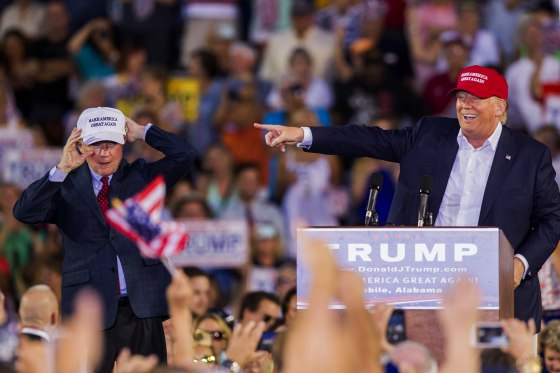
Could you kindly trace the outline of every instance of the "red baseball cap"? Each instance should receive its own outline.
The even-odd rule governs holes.
[[[458,91],[464,91],[483,99],[495,96],[502,99],[508,99],[508,86],[504,77],[494,69],[474,65],[464,69],[461,71],[457,80],[457,87],[449,91],[448,94],[449,95]]]

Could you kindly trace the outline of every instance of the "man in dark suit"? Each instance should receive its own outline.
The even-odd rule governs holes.
[[[185,141],[150,124],[141,126],[116,109],[100,107],[86,110],[80,115],[77,126],[68,138],[59,164],[43,177],[30,185],[23,193],[14,208],[14,217],[27,224],[48,223],[56,224],[62,236],[64,255],[62,271],[62,311],[64,315],[70,314],[77,292],[86,287],[92,288],[100,294],[104,304],[105,354],[99,372],[111,372],[117,355],[123,347],[129,347],[132,353],[145,355],[156,354],[162,362],[167,361],[162,321],[168,314],[165,296],[165,290],[170,281],[170,276],[160,261],[141,257],[137,246],[109,226],[104,216],[111,199],[116,198],[123,200],[136,194],[158,175],[164,175],[167,187],[172,185],[192,166],[195,150]],[[123,158],[123,143],[142,140],[165,155],[164,159],[151,163],[139,159],[130,164]]]
[[[429,208],[434,214],[435,226],[497,226],[503,231],[514,248],[514,282],[515,292],[514,313],[516,318],[527,320],[533,317],[539,327],[542,310],[539,284],[537,272],[555,248],[560,238],[560,195],[551,161],[551,154],[544,145],[503,125],[507,118],[507,106],[508,88],[505,79],[495,70],[472,65],[460,73],[456,88],[449,93],[456,95],[457,119],[428,117],[421,119],[415,126],[401,130],[383,130],[379,128],[355,125],[336,127],[291,127],[255,124],[255,127],[269,131],[265,137],[267,145],[285,150],[286,144],[296,144],[308,151],[352,157],[366,156],[400,163],[400,174],[388,221],[396,225],[417,226],[419,201],[419,180],[422,175],[432,175],[434,181]]]

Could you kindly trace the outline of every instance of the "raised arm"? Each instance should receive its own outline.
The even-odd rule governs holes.
[[[58,204],[54,202],[60,189],[62,182],[53,182],[49,180],[49,172],[44,177],[36,181],[23,191],[22,195],[15,204],[13,212],[14,216],[20,221],[27,224],[48,223],[54,223]],[[56,166],[60,172],[66,174],[82,165],[89,156],[93,155],[94,150],[85,146],[80,153],[77,147],[81,134],[81,130],[74,128],[64,147],[60,162]]]
[[[146,132],[145,127],[139,125],[131,119],[127,117],[127,133],[126,138],[128,142],[132,142],[144,139],[147,144],[164,154],[164,158],[157,161],[149,163],[139,160],[137,161],[144,162],[143,167],[147,177],[150,179],[158,175],[164,175],[168,188],[172,185],[186,172],[193,167],[196,155],[196,151],[187,141],[172,133],[167,132],[153,124]]]

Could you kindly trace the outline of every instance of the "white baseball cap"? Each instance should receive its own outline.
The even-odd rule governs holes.
[[[77,122],[77,128],[82,130],[81,137],[87,146],[96,142],[105,141],[111,141],[121,144],[125,144],[126,126],[126,119],[124,115],[120,110],[108,107],[98,107],[84,110],[80,115]]]

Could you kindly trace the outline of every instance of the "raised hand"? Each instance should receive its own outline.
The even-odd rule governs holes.
[[[147,373],[152,371],[156,366],[158,362],[158,359],[156,355],[143,356],[141,355],[131,355],[129,348],[124,348],[119,355],[116,362],[116,366],[115,373]]]
[[[60,161],[57,167],[61,172],[67,173],[75,169],[83,164],[86,159],[90,156],[94,154],[94,150],[86,146],[82,147],[82,151],[78,152],[77,146],[80,140],[81,133],[81,129],[74,128],[65,145],[63,149],[63,153]]]
[[[183,271],[175,271],[171,282],[166,291],[166,297],[168,304],[171,320],[173,320],[173,325],[168,331],[174,341],[173,358],[174,364],[188,369],[193,364],[194,352],[194,341],[192,331],[192,315],[188,307],[188,304],[192,296],[193,291],[188,278]]]
[[[231,339],[228,346],[226,354],[228,358],[239,363],[242,367],[243,366],[260,355],[255,356],[257,346],[265,327],[264,322],[260,321],[258,322],[250,321],[245,324],[240,324],[236,325],[233,331]]]
[[[524,357],[537,356],[534,349],[535,341],[535,323],[532,319],[527,323],[517,319],[506,319],[501,322],[505,333],[510,338],[510,343],[508,347],[502,348],[502,350],[509,353],[517,359],[520,359]]]
[[[254,125],[255,128],[262,129],[269,132],[265,135],[265,141],[268,146],[276,148],[279,147],[283,153],[286,150],[285,145],[294,145],[303,141],[304,132],[302,128],[298,127],[292,127],[280,125],[268,125],[256,123]]]
[[[346,341],[346,346],[352,346],[348,352],[347,358],[354,359],[359,364],[356,371],[363,372],[381,372],[380,356],[381,348],[381,338],[379,329],[366,308],[364,306],[364,284],[363,280],[357,273],[342,271],[338,270],[338,281],[337,298],[346,305],[345,319],[342,331]]]
[[[479,358],[479,352],[469,344],[471,329],[478,318],[478,307],[480,300],[480,294],[478,288],[473,284],[465,279],[461,279],[455,286],[447,291],[443,297],[443,303],[444,307],[438,312],[439,320],[442,328],[445,341],[445,359],[439,371],[443,373],[456,372],[474,373],[480,371]]]
[[[137,140],[142,140],[144,139],[144,135],[145,127],[140,125],[129,117],[126,117],[126,141],[130,143],[131,143]]]
[[[379,331],[379,339],[381,351],[385,353],[389,352],[393,347],[387,339],[386,333],[389,321],[394,308],[393,306],[385,303],[380,303],[370,310],[371,317],[376,326]]]
[[[188,305],[189,301],[192,296],[192,289],[188,277],[182,272],[178,271],[173,277],[171,282],[166,291],[166,295],[168,302],[169,307],[183,310],[188,309]]]
[[[91,368],[96,367],[101,359],[103,348],[103,337],[100,331],[103,317],[101,300],[97,294],[89,290],[82,290],[77,297],[75,301],[75,310],[73,315],[68,319],[60,333],[61,337],[58,340],[56,352],[56,366],[54,371],[57,373],[73,373],[81,371],[84,368]]]
[[[308,297],[309,307],[299,315],[288,333],[284,356],[285,372],[358,372],[362,364],[355,359],[356,353],[355,344],[363,342],[355,339],[351,341],[344,329],[346,325],[340,321],[340,314],[328,309],[329,302],[338,294],[339,271],[336,265],[335,259],[327,246],[323,243],[315,241],[310,242],[304,239],[303,246],[303,257],[309,271],[313,275]],[[371,356],[372,360],[380,356]],[[353,289],[351,295],[355,294]],[[356,304],[352,300],[352,305]],[[345,316],[344,320],[348,320]]]

